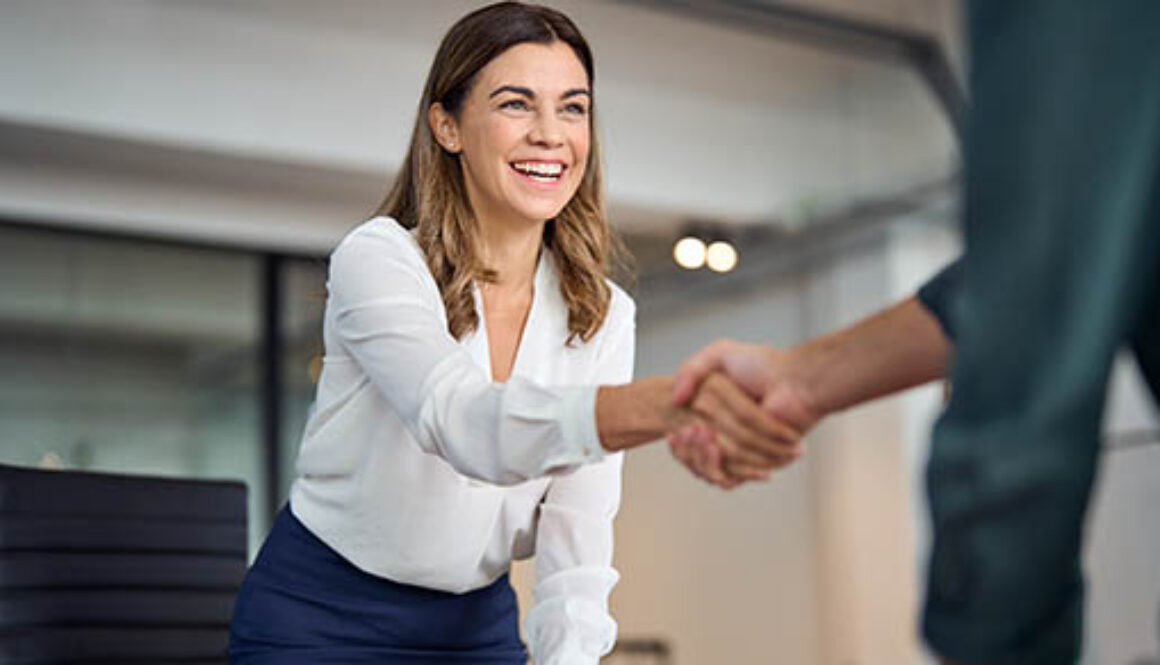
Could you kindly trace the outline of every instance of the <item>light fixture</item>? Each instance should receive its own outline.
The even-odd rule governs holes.
[[[675,243],[673,249],[673,258],[678,265],[687,270],[695,270],[700,268],[706,263],[707,255],[706,244],[700,239],[691,235],[686,235]]]
[[[732,271],[736,266],[738,262],[738,254],[733,245],[721,239],[710,244],[705,252],[705,261],[710,269],[719,273],[726,273]]]

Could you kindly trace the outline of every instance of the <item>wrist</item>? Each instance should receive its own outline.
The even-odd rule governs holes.
[[[838,409],[831,399],[827,399],[827,370],[833,350],[823,342],[814,341],[785,351],[776,351],[778,364],[782,369],[782,385],[789,387],[790,398],[795,408],[811,423],[821,419]]]
[[[674,381],[667,377],[655,377],[617,386],[601,386],[597,392],[596,409],[597,429],[602,447],[611,452],[624,450],[664,437],[675,417],[676,409],[670,405]]]

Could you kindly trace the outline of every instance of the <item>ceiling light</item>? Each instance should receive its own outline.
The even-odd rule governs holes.
[[[705,243],[698,238],[691,236],[686,236],[676,242],[673,249],[673,258],[678,265],[688,270],[696,270],[705,265],[707,254]]]
[[[720,273],[726,273],[732,271],[738,263],[738,254],[733,245],[725,241],[716,241],[709,245],[705,253],[705,260],[709,268],[714,271]]]

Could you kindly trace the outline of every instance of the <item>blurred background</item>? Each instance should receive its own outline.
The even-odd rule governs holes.
[[[0,463],[245,480],[250,489],[251,556],[287,493],[298,440],[313,393],[311,366],[319,351],[326,257],[339,238],[376,209],[406,148],[424,76],[441,35],[459,16],[484,3],[455,0],[2,0],[0,12]],[[636,276],[625,283],[639,302],[637,376],[670,373],[686,355],[721,336],[785,346],[846,324],[905,296],[959,251],[958,204],[964,73],[959,5],[955,0],[606,0],[551,2],[580,24],[596,53],[599,130],[605,147],[611,217],[637,257]],[[840,415],[811,434],[803,461],[766,484],[724,494],[692,480],[659,445],[628,456],[615,562],[623,577],[612,597],[623,645],[618,662],[844,665],[929,663],[916,637],[927,533],[921,483],[927,433],[943,397],[937,385]],[[1127,358],[1116,373],[1106,427],[1104,462],[1088,529],[1090,593],[1087,663],[1155,664],[1160,564],[1158,418]],[[514,576],[521,595],[529,595],[529,567]]]

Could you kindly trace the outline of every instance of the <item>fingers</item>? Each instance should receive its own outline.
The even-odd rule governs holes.
[[[722,468],[726,476],[731,479],[746,482],[763,482],[769,480],[773,472],[772,468],[765,466],[754,466],[735,461],[725,458],[722,462]]]
[[[692,404],[692,410],[713,427],[716,432],[735,444],[726,454],[733,462],[752,467],[769,466],[779,467],[789,463],[800,454],[799,445],[801,434],[797,429],[775,418],[757,404],[743,391],[722,375],[714,373],[703,383]]]
[[[694,475],[699,478],[704,479],[702,472],[694,457],[694,444],[690,432],[691,426],[669,434],[666,438],[670,446],[671,454]]]
[[[721,466],[728,477],[749,481],[756,480],[767,480],[773,471],[783,468],[800,458],[802,451],[800,441],[772,462],[764,460],[755,463],[752,453],[742,448],[728,436],[721,434],[716,434],[716,445],[720,448],[721,460]]]
[[[676,432],[669,434],[668,439],[673,455],[695,476],[713,485],[726,489],[733,489],[743,481],[730,477],[724,466],[720,449],[716,445],[714,433],[704,425],[698,423],[687,426]]]
[[[673,456],[689,469],[695,476],[709,483],[725,489],[731,489],[748,482],[768,480],[774,468],[768,465],[752,465],[730,456],[737,447],[726,437],[715,433],[705,425],[699,423],[687,426],[669,435],[668,439]]]
[[[690,442],[693,460],[697,470],[696,475],[711,484],[730,490],[736,483],[729,478],[725,471],[723,464],[722,450],[717,444],[716,434],[704,424],[698,423],[691,426],[691,435]]]
[[[673,404],[677,406],[686,406],[694,396],[701,381],[712,372],[723,369],[723,360],[731,343],[727,340],[719,340],[698,352],[688,359],[679,367],[675,376]]]

